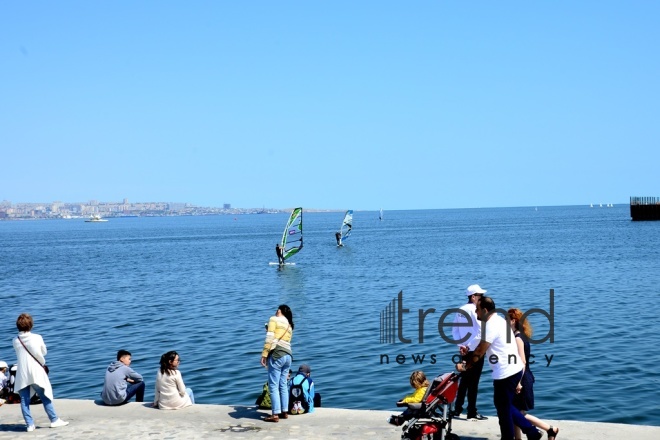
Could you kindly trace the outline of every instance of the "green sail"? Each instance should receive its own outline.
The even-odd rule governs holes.
[[[281,244],[284,248],[284,259],[287,259],[301,250],[303,246],[302,212],[302,207],[293,209],[283,233]]]

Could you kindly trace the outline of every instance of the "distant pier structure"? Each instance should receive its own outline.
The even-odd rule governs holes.
[[[660,220],[660,197],[630,197],[630,214],[633,221],[654,220]]]

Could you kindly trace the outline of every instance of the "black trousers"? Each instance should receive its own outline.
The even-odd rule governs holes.
[[[465,398],[467,393],[468,406],[467,404],[467,416],[470,417],[477,414],[477,408],[476,404],[478,391],[479,382],[484,364],[484,357],[482,357],[469,369],[462,373],[460,381],[454,408],[457,413],[462,412]],[[466,361],[472,357],[474,352],[471,351],[461,358]]]

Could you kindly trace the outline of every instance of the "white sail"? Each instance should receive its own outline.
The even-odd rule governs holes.
[[[353,210],[347,210],[344,217],[340,230],[341,236],[341,240],[344,240],[350,236],[352,230],[353,214]]]

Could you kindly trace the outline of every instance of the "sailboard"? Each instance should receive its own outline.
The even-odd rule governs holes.
[[[303,247],[302,209],[302,206],[293,210],[288,220],[284,230],[280,244],[284,250],[283,255],[285,261],[300,251]],[[284,262],[285,265],[294,265],[295,263]],[[280,263],[268,263],[275,266]]]
[[[342,246],[342,242],[351,235],[352,230],[353,216],[353,210],[347,210],[345,213],[340,229],[340,234],[341,234],[338,246]]]
[[[379,214],[379,220],[381,220],[382,222],[383,218],[383,211],[381,207]]]

